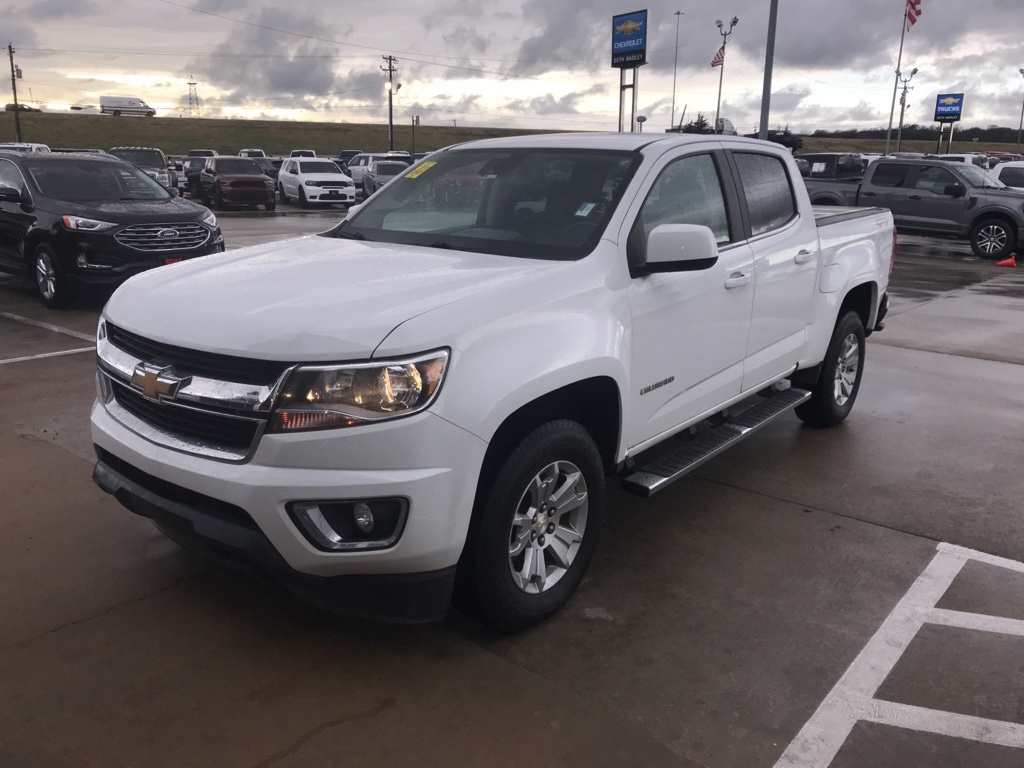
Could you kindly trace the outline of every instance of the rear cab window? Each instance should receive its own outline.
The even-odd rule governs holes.
[[[871,183],[876,186],[895,187],[904,187],[911,168],[911,166],[898,163],[890,163],[879,161],[872,165],[873,173],[871,179]]]
[[[741,193],[746,203],[752,236],[764,234],[779,229],[795,218],[797,214],[796,200],[791,181],[783,160],[777,156],[752,152],[732,152],[740,179]]]

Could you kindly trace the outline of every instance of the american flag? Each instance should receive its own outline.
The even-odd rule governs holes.
[[[915,24],[921,14],[921,0],[907,0],[906,20],[908,29],[914,24]]]
[[[722,66],[724,64],[725,50],[725,45],[723,45],[718,51],[713,58],[711,62],[711,66],[714,67]],[[908,2],[920,2],[920,0],[908,0]]]

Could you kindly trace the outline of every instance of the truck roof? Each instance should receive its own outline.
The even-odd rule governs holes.
[[[780,145],[760,140],[730,135],[701,134],[585,133],[561,133],[488,139],[469,142],[456,145],[459,149],[473,147],[528,147],[568,149],[576,148],[583,149],[633,151],[650,146],[672,147],[714,141],[720,141],[728,144],[763,148],[767,146],[780,149]]]

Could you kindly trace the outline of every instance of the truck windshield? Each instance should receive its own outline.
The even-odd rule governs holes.
[[[1003,189],[1007,187],[999,179],[986,170],[974,165],[966,165],[956,168],[972,187]]]
[[[170,197],[169,193],[158,183],[134,166],[124,163],[66,159],[59,161],[25,161],[24,167],[32,181],[44,197],[60,200],[78,202],[120,201],[127,200],[163,200]]]
[[[165,167],[165,162],[163,156],[160,152],[155,150],[133,149],[112,149],[109,153],[128,162],[141,167],[154,168],[161,168]]]
[[[330,234],[339,237],[463,250],[499,255],[552,260],[576,260],[594,249],[640,160],[640,153],[606,150],[470,148],[437,153],[379,191],[352,216]]]

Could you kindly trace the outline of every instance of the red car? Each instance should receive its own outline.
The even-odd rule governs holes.
[[[199,177],[200,196],[203,204],[221,210],[230,205],[247,205],[251,210],[262,204],[268,212],[276,209],[275,184],[255,159],[232,156],[216,156],[207,159]]]

